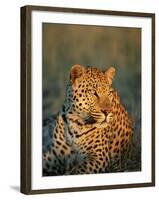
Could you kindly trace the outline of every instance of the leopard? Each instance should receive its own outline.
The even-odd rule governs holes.
[[[133,124],[132,119],[129,115],[125,107],[121,102],[121,99],[117,92],[112,85],[113,80],[116,74],[116,68],[111,66],[102,71],[98,68],[93,66],[85,66],[78,64],[71,66],[69,82],[66,89],[66,94],[64,102],[57,115],[49,118],[43,127],[43,154],[42,158],[43,174],[44,176],[63,175],[85,174],[104,173],[109,172],[111,164],[120,159],[121,156],[128,152],[132,139],[133,133]]]

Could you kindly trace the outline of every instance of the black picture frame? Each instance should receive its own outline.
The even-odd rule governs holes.
[[[82,9],[68,8],[64,8],[37,6],[32,6],[28,5],[30,6],[25,6],[21,8],[21,192],[25,194],[35,194],[50,193],[83,191],[100,190],[112,189],[125,188],[144,187],[155,186],[155,14],[151,13],[127,12],[119,11]],[[151,100],[152,98],[152,131],[151,135],[152,139],[152,148],[151,150],[152,154],[151,169],[152,167],[151,176],[151,182],[145,183],[114,185],[91,186],[85,187],[67,188],[32,190],[31,174],[32,173],[31,168],[31,154],[32,150],[31,145],[32,142],[31,137],[32,131],[31,133],[32,121],[32,103],[31,99],[32,89],[32,72],[31,59],[32,61],[31,52],[31,43],[32,39],[31,30],[32,11],[36,11],[34,10],[38,11],[59,12],[88,14],[107,15],[139,17],[148,18],[152,19],[152,54],[152,95]]]

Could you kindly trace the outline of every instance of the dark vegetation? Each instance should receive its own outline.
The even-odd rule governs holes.
[[[64,101],[66,85],[69,80],[69,73],[71,66],[77,63],[86,66],[95,66],[103,70],[110,66],[115,66],[117,73],[112,86],[117,90],[122,102],[127,109],[134,122],[134,134],[132,143],[127,158],[121,158],[120,163],[114,163],[110,171],[136,171],[141,170],[141,30],[136,28],[103,27],[71,25],[47,24],[43,24],[43,99],[43,120],[53,114],[57,113]]]

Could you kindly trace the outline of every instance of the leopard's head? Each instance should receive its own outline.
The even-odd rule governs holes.
[[[84,121],[88,123],[92,123],[96,122],[97,123],[101,123],[105,121],[106,120],[106,116],[111,112],[112,108],[112,104],[110,96],[111,96],[112,86],[112,81],[115,75],[115,69],[114,67],[110,67],[106,70],[104,72],[97,69],[98,68],[90,67],[86,67],[79,65],[75,65],[71,67],[70,76],[70,84],[68,88],[67,97],[67,102],[69,102],[69,104],[71,112],[75,113]]]

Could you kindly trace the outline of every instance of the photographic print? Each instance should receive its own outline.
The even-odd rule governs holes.
[[[92,26],[47,24],[43,23],[43,122],[43,175],[89,174],[95,173],[139,171],[141,168],[141,28],[135,28],[106,27]]]
[[[154,95],[155,88],[154,75],[154,54],[154,25],[155,15],[150,13],[141,13],[64,8],[59,8],[36,6],[26,6],[21,8],[21,126],[21,192],[29,194],[56,192],[79,191],[134,187],[154,186],[155,180],[154,157],[155,159],[154,142],[155,137],[154,128]]]

